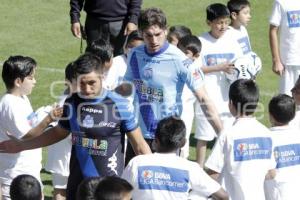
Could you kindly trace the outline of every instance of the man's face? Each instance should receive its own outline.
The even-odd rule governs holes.
[[[79,92],[83,97],[84,98],[93,98],[99,95],[101,95],[100,94],[102,90],[102,78],[100,73],[95,71],[89,72],[91,73],[80,75],[78,76],[77,81],[79,88]]]
[[[166,40],[166,36],[167,32],[165,29],[163,29],[156,25],[153,25],[143,31],[143,36],[144,40],[148,53],[154,53],[160,50],[164,44]]]

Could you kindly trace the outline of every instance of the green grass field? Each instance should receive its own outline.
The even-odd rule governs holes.
[[[0,64],[11,55],[16,55],[18,54],[30,56],[36,59],[38,63],[37,80],[37,84],[29,98],[34,108],[53,103],[56,99],[50,96],[50,86],[52,82],[63,80],[63,70],[67,63],[79,56],[80,40],[74,38],[70,32],[69,11],[69,1],[65,0],[56,1],[52,0],[2,0],[0,8],[1,17],[0,42]],[[259,1],[257,0],[251,0],[252,20],[248,27],[250,37],[253,50],[260,56],[263,62],[263,70],[259,76],[257,81],[261,92],[261,102],[266,105],[271,96],[277,93],[277,77],[271,72],[271,58],[268,41],[268,19],[272,5],[272,0]],[[144,0],[143,7],[159,7],[164,10],[168,18],[168,26],[181,24],[190,27],[195,35],[199,35],[208,30],[205,20],[205,8],[213,1],[205,0]],[[42,175],[44,181],[46,200],[51,198],[51,180],[49,174],[43,172]],[[267,120],[266,106],[257,114],[265,125],[269,125]],[[62,85],[58,85],[54,87],[55,94],[59,95],[62,89]],[[194,159],[194,148],[195,142],[193,139],[191,150],[192,152],[191,159]],[[2,81],[0,84],[0,93],[6,92]],[[227,2],[222,0],[217,2]],[[44,154],[46,158],[46,152]]]

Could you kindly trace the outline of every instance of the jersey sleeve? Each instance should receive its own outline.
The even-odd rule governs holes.
[[[195,165],[193,172],[191,175],[192,192],[193,191],[199,193],[204,196],[207,197],[211,196],[211,195],[221,189],[221,185],[210,177],[199,165]]]
[[[216,142],[214,146],[210,156],[208,158],[206,163],[205,164],[206,167],[218,173],[221,173],[223,168],[225,164],[225,159],[224,161],[225,156],[224,151],[225,151],[226,135],[223,131],[219,137]]]
[[[70,99],[66,99],[63,105],[63,112],[62,116],[58,122],[58,126],[60,126],[62,128],[70,131],[71,129],[70,125],[70,121],[72,113],[72,105]]]
[[[273,5],[272,12],[270,16],[269,21],[270,24],[278,27],[279,26],[280,26],[282,16],[281,13],[283,12],[282,8],[280,4],[277,0],[275,0]]]
[[[195,92],[196,90],[201,88],[204,84],[204,75],[201,69],[201,68],[200,64],[198,64],[199,62],[195,63],[197,62],[190,63],[187,58],[186,60],[182,61],[182,64],[179,65],[180,74],[180,78],[185,82],[191,91]]]

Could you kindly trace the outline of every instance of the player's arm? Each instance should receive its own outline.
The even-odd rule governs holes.
[[[204,85],[202,86],[194,92],[195,96],[196,96],[200,104],[202,109],[208,120],[218,135],[220,133],[223,128],[222,123],[220,119],[216,108],[214,104],[210,98],[207,93]]]
[[[220,173],[217,172],[211,169],[207,169],[207,171],[206,171],[208,175],[212,178],[217,181],[219,177]]]
[[[222,188],[219,189],[219,190],[211,195],[211,198],[215,200],[229,200],[229,197],[225,190]]]
[[[229,62],[226,62],[212,66],[202,66],[201,68],[204,74],[215,72],[216,72],[222,71],[228,73],[232,73],[232,72],[234,68],[234,64]]]
[[[284,68],[284,67],[281,61],[280,56],[278,38],[278,33],[279,29],[277,26],[271,25],[270,24],[269,31],[269,39],[271,51],[272,57],[272,61],[273,63],[272,68],[273,72],[281,76],[283,74]]]
[[[24,140],[29,139],[37,136],[43,133],[45,129],[49,126],[49,124],[55,121],[60,117],[62,116],[63,109],[61,107],[55,106],[52,111],[35,127],[30,130],[26,135],[21,138]]]
[[[68,136],[69,132],[69,131],[58,126],[49,129],[42,134],[38,136],[31,139],[25,140],[19,140],[9,135],[8,136],[12,139],[4,141],[0,143],[0,152],[3,153],[17,153],[21,151],[33,149],[48,146],[57,142],[63,139]]]
[[[136,155],[145,154],[150,154],[152,153],[150,148],[148,144],[143,137],[143,136],[139,127],[127,133],[128,140],[129,140],[131,144]]]

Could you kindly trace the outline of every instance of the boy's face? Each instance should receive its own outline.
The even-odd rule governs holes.
[[[224,34],[227,30],[229,25],[229,21],[230,21],[229,17],[221,17],[211,21],[207,21],[207,22],[211,29],[210,33],[213,37],[217,39],[223,36]]]
[[[234,19],[235,17],[235,19],[240,25],[247,26],[251,19],[250,8],[251,7],[247,6],[245,7],[241,10],[240,11],[237,15],[235,15]]]
[[[122,200],[131,200],[132,198],[132,192],[126,192],[128,193],[123,193],[122,198]]]
[[[188,48],[185,52],[185,55],[189,58],[195,61],[198,57],[199,59],[200,54],[199,56],[199,53],[195,54],[190,50]]]
[[[99,95],[101,95],[100,94],[102,90],[102,78],[100,73],[95,71],[93,71],[87,74],[79,75],[77,79],[79,86],[79,90],[78,92],[85,98],[93,98]]]
[[[143,30],[143,36],[146,47],[148,52],[150,53],[154,53],[160,50],[164,44],[166,40],[166,36],[167,32],[166,30],[161,28],[157,25],[153,25]]]
[[[19,80],[17,84],[18,84],[20,90],[20,94],[23,95],[27,95],[31,94],[32,90],[35,85],[36,81],[34,75],[35,77],[35,69],[33,69],[33,71],[31,75],[25,77],[23,81]]]
[[[174,45],[177,46],[179,41],[175,34],[170,34],[168,37],[168,39],[169,43]]]

